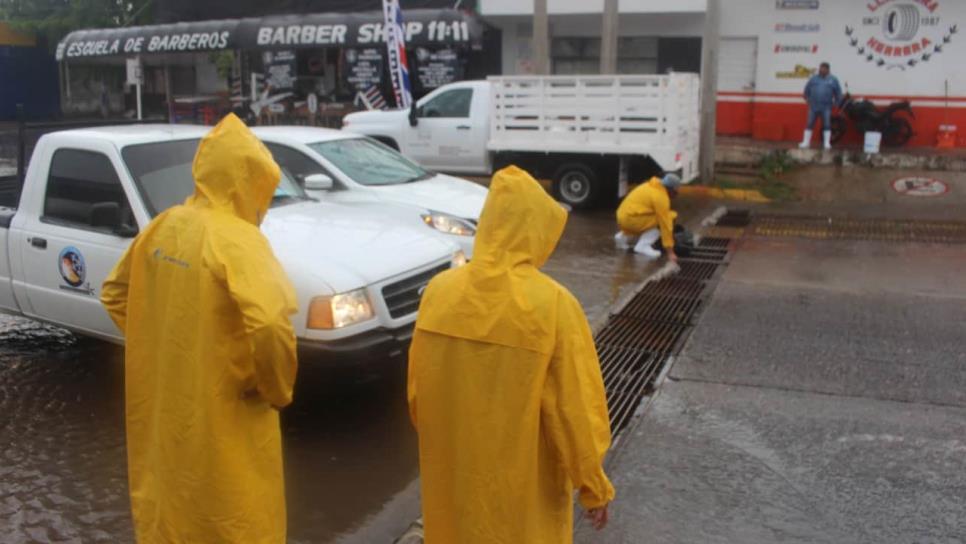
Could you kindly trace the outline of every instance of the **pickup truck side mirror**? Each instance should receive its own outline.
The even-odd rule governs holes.
[[[333,179],[329,176],[322,173],[316,173],[304,177],[304,189],[310,191],[328,191],[332,189],[334,185]]]
[[[137,229],[129,225],[121,224],[121,210],[120,205],[116,202],[100,202],[92,205],[90,212],[90,222],[92,227],[99,228],[110,229],[112,233],[120,237],[127,238],[132,238],[138,234]]]
[[[411,105],[409,113],[409,123],[411,127],[416,127],[418,124],[418,108],[415,99]]]

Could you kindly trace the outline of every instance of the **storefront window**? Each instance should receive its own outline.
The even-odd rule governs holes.
[[[552,39],[551,50],[553,73],[559,75],[598,74],[600,70],[600,55],[601,39],[596,37],[563,37]],[[627,37],[618,39],[618,74],[653,74],[658,72],[658,37]]]

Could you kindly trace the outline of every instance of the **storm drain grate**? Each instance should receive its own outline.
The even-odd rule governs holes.
[[[618,315],[625,317],[649,321],[658,321],[690,325],[704,301],[694,297],[679,297],[641,294],[636,297],[621,310]]]
[[[708,249],[712,249],[727,250],[732,240],[728,238],[711,237],[707,237],[701,239],[698,245],[699,248]]]
[[[676,274],[676,277],[697,280],[709,280],[713,278],[718,268],[717,263],[702,261],[681,259],[679,262],[680,271]]]
[[[655,321],[644,321],[615,314],[610,320],[607,326],[600,334],[598,338],[598,343],[607,346],[637,349],[654,353],[671,354],[689,326],[675,323]]]
[[[728,257],[728,249],[705,247],[701,245],[689,249],[686,254],[681,253],[680,257],[685,257],[690,260],[711,262],[719,264],[723,263]]]
[[[966,244],[966,223],[956,222],[875,219],[839,218],[824,216],[800,216],[756,215],[752,224],[752,233],[759,236],[776,237],[793,237],[829,240],[860,240],[954,244]]]
[[[632,417],[643,396],[649,393],[666,357],[633,349],[611,348],[603,348],[600,353],[601,363],[607,391],[610,422],[613,429],[619,428]]]
[[[686,256],[679,259],[680,271],[675,275],[646,283],[636,295],[608,321],[595,337],[610,412],[612,432],[615,436],[631,421],[641,401],[653,388],[655,381],[669,359],[681,349],[718,277],[720,268],[726,264],[732,244],[730,237],[706,238]],[[735,222],[747,221],[749,216],[746,212],[723,216]]]
[[[745,227],[749,225],[751,221],[751,214],[750,210],[729,210],[726,214],[719,219],[716,224],[717,227]]]
[[[647,283],[641,293],[649,295],[659,295],[696,298],[700,297],[707,285],[703,282],[677,276],[672,276],[664,279]]]

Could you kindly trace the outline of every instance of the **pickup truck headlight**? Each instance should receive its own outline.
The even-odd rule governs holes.
[[[449,234],[461,236],[474,236],[476,232],[475,226],[468,221],[454,216],[438,212],[430,212],[422,215],[423,221],[429,226],[439,231]]]
[[[453,256],[451,262],[451,268],[458,268],[463,266],[467,264],[468,260],[465,254],[462,250],[458,250]]]
[[[368,320],[374,317],[373,309],[365,289],[360,289],[346,293],[330,296],[322,296],[313,298],[309,307],[307,327],[311,329],[323,329],[328,330],[341,328]]]

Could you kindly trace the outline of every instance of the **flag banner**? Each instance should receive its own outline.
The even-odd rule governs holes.
[[[405,33],[401,10],[398,0],[383,0],[388,64],[397,108],[408,109],[412,101],[409,69],[405,47]]]

